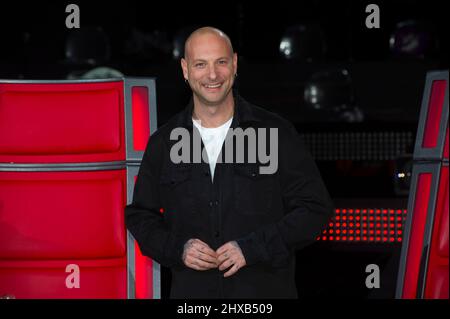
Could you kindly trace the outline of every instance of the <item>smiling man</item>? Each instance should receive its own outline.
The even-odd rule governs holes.
[[[150,137],[135,186],[133,203],[126,207],[126,224],[138,243],[143,254],[170,268],[172,273],[171,298],[296,298],[295,271],[295,251],[313,242],[332,215],[332,203],[315,164],[291,123],[272,113],[248,103],[233,90],[238,61],[228,36],[216,28],[204,27],[193,32],[185,43],[185,56],[181,61],[183,76],[192,89],[193,97],[185,110],[176,115]],[[232,130],[245,130],[252,130],[257,138],[247,140],[244,147],[237,147],[238,153],[248,150],[266,149],[267,144],[275,143],[278,162],[276,171],[264,174],[260,171],[261,162],[243,159],[234,151],[234,161],[223,161],[229,150],[226,146]],[[188,132],[191,146],[196,135],[202,137],[199,149],[189,147],[188,161],[175,162],[171,156],[175,141],[172,133],[181,128]],[[207,161],[198,162],[191,160],[198,151],[207,153]],[[276,140],[268,136],[273,130],[277,131]]]
[[[234,103],[233,99],[232,88],[237,70],[237,55],[233,51],[231,43],[228,37],[222,32],[216,29],[206,27],[197,30],[190,35],[185,44],[185,58],[181,59],[181,64],[185,80],[188,81],[193,93],[195,109],[199,113],[204,116],[206,121],[213,123],[203,123],[204,126],[209,124],[213,127],[222,120],[231,117]]]

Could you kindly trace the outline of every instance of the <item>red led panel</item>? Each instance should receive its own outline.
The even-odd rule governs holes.
[[[448,192],[443,194],[445,199],[443,202],[439,202],[440,207],[438,211],[443,213],[438,220],[440,220],[439,226],[439,230],[436,235],[434,243],[438,244],[437,250],[437,254],[442,257],[446,257],[448,260],[449,254],[449,196]],[[448,166],[447,168],[447,183],[446,187],[447,191],[448,191]]]
[[[405,218],[407,210],[403,209],[352,209],[335,209],[335,216],[328,226],[322,233],[323,235],[327,234],[340,235],[335,237],[319,236],[317,240],[322,241],[333,240],[331,241],[362,242],[379,242],[388,243],[401,242],[402,238],[403,222]],[[394,223],[396,217],[399,223]]]
[[[437,146],[437,142],[439,134],[439,125],[441,118],[444,104],[445,92],[447,84],[447,81],[443,80],[435,80],[432,84],[427,116],[422,145],[425,148],[433,148]]]
[[[444,147],[443,158],[448,160],[449,158],[449,130],[448,125],[446,130],[445,137],[445,142]]]
[[[153,260],[148,257],[143,255],[141,251],[137,242],[135,240],[134,244],[135,254],[134,259],[135,257],[135,297],[139,299],[154,299],[154,294],[153,287],[154,289],[153,274]],[[137,179],[137,176],[134,176],[134,183]],[[163,210],[161,207],[160,211],[162,214]]]
[[[118,82],[88,83],[60,83],[30,84],[0,83],[0,163],[68,163],[121,161],[125,159],[124,109],[123,81]]]
[[[136,151],[144,151],[150,134],[149,111],[149,95],[148,88],[143,86],[136,86],[132,88],[132,111],[133,133],[133,146]]]
[[[135,288],[136,298],[141,299],[153,299],[153,261],[149,258],[143,255],[137,243],[135,241],[135,270],[136,286]]]
[[[431,246],[429,254],[426,285],[425,292],[425,298],[432,298],[449,299],[449,191],[448,187],[449,179],[449,173],[448,166],[442,167],[440,176],[438,196],[436,205]]]
[[[427,212],[429,202],[432,176],[432,173],[420,173],[418,177],[417,187],[415,195],[415,199],[412,223],[407,256],[405,277],[402,298],[408,298],[406,299],[416,298],[418,278],[423,246],[424,234],[426,222]]]

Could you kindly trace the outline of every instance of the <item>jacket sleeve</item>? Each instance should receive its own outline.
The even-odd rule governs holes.
[[[296,249],[300,249],[314,242],[333,214],[333,204],[315,163],[312,157],[293,126],[289,123],[287,129],[282,129],[284,134],[280,134],[279,145],[279,178],[285,213],[283,217],[278,222],[268,225],[237,240],[248,265],[259,263],[264,263],[274,267],[281,267],[286,265],[292,257]]]
[[[134,189],[133,199],[132,203],[125,208],[125,221],[128,229],[136,240],[142,253],[146,256],[150,257],[162,265],[168,267],[177,266],[183,266],[182,258],[183,240],[179,238],[168,230],[164,217],[160,210],[162,206],[159,193],[159,174],[162,161],[162,156],[164,144],[160,137],[152,136],[149,140],[142,161]]]

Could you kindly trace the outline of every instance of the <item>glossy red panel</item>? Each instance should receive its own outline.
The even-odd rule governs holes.
[[[447,166],[441,168],[440,178],[437,202],[435,209],[435,214],[432,237],[429,254],[427,272],[425,294],[426,298],[449,298],[449,210],[449,191],[448,187],[449,181],[449,170]]]
[[[0,172],[0,259],[40,259],[93,258],[107,258],[124,256],[126,252],[126,235],[124,223],[124,208],[126,201],[126,170],[121,170],[108,171],[76,172]]]
[[[148,88],[143,86],[132,87],[132,110],[133,132],[133,146],[136,151],[144,151],[148,140],[150,135],[149,110],[149,95]]]
[[[448,167],[445,168],[446,173],[442,175],[442,182],[444,183],[443,187],[442,196],[444,197],[443,202],[439,202],[440,206],[438,209],[441,210],[441,216],[439,216],[439,224],[435,225],[438,227],[437,242],[438,244],[437,251],[439,255],[445,257],[449,258],[449,190],[448,186],[449,180]]]
[[[443,158],[448,160],[449,158],[449,130],[448,126],[447,126],[445,138],[445,141],[443,154]]]
[[[57,84],[0,84],[0,163],[22,163],[95,162],[125,160],[124,106],[123,89],[123,82]]]
[[[415,199],[409,241],[406,264],[406,270],[403,291],[403,298],[413,299],[416,298],[419,272],[423,248],[423,243],[427,212],[429,204],[432,175],[431,173],[419,173],[416,192],[413,195]]]
[[[120,258],[118,259],[92,260],[42,261],[26,262],[16,261],[0,262],[0,296],[11,295],[18,299],[42,299],[46,298],[53,299],[92,298],[127,298],[127,281],[126,277],[127,271],[126,262],[126,258]],[[77,280],[79,284],[79,288],[67,286],[67,282],[73,282],[74,275],[78,276]],[[78,266],[77,274],[66,266],[74,264]]]
[[[136,298],[141,299],[153,299],[153,260],[143,255],[142,254],[139,247],[137,243],[135,243],[135,270],[136,286],[135,288]]]
[[[430,97],[428,106],[427,113],[425,128],[422,145],[425,148],[433,148],[437,146],[437,141],[439,133],[440,122],[444,105],[445,92],[447,85],[447,81],[443,80],[437,80],[432,82]]]
[[[448,264],[445,266],[439,266],[432,269],[431,275],[427,283],[427,288],[425,298],[438,299],[449,299],[449,268]]]

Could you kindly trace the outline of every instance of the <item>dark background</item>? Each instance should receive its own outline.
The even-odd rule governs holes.
[[[239,66],[236,87],[247,100],[279,114],[293,122],[300,134],[341,133],[363,133],[406,132],[413,138],[395,156],[409,156],[413,148],[426,72],[431,70],[448,69],[448,36],[445,22],[448,15],[441,1],[333,1],[312,0],[285,2],[187,2],[125,1],[73,1],[80,6],[81,31],[87,33],[103,32],[104,49],[97,41],[75,51],[85,56],[92,54],[91,61],[74,59],[68,56],[71,38],[78,30],[70,30],[65,27],[67,1],[36,2],[10,1],[0,4],[0,79],[66,79],[69,75],[80,76],[86,71],[97,66],[109,66],[128,76],[155,77],[157,86],[158,124],[162,125],[188,102],[190,91],[183,80],[178,58],[173,57],[173,50],[183,42],[183,34],[196,27],[208,25],[218,27],[228,34],[239,57]],[[297,282],[301,297],[390,298],[394,296],[401,243],[374,243],[318,242],[298,253]],[[313,153],[337,208],[379,208],[406,209],[408,193],[399,194],[394,187],[392,169],[399,165],[395,157],[376,156],[382,151],[381,145],[366,156],[342,154],[319,157],[317,151]],[[288,59],[280,53],[280,42],[288,27],[297,25],[314,26],[319,29],[324,44],[320,52],[312,52],[310,56]],[[413,21],[427,32],[427,44],[421,52],[400,53],[388,45],[400,22]],[[311,108],[304,97],[304,91],[318,72],[334,72],[344,70],[348,72],[347,83],[328,77],[318,84],[324,86],[330,108],[318,111]],[[372,263],[378,264],[382,272],[381,289],[370,290],[365,287],[365,266]],[[366,29],[366,6],[372,2],[380,6],[381,29]],[[342,102],[348,106],[360,110],[364,116],[358,120],[343,120],[331,107]],[[163,298],[168,296],[169,272],[163,268]],[[313,139],[308,141],[311,150],[320,148]],[[343,97],[338,94],[349,88],[353,93]],[[397,143],[394,139],[383,143]]]
[[[207,2],[185,3],[145,1],[128,1],[124,4],[102,1],[78,1],[81,13],[81,29],[101,27],[109,41],[109,56],[99,60],[97,65],[110,66],[129,76],[152,76],[157,78],[159,123],[163,123],[186,104],[189,93],[183,81],[178,59],[172,58],[173,42],[182,31],[198,26],[211,25],[222,29],[231,37],[235,50],[239,55],[238,88],[248,100],[279,113],[295,122],[309,121],[302,104],[304,84],[313,73],[322,70],[344,68],[349,71],[355,90],[355,102],[364,110],[367,120],[413,122],[417,120],[425,72],[432,69],[448,68],[448,55],[447,28],[444,24],[446,14],[441,1],[377,1],[381,14],[381,29],[369,29],[365,28],[365,8],[370,1],[335,1],[312,0],[287,2],[230,2],[212,5]],[[65,28],[65,7],[69,2],[63,1],[15,2],[2,3],[0,11],[0,78],[52,79],[65,78],[72,72],[87,70],[95,66],[70,61],[66,54],[66,47],[69,35],[75,31]],[[301,24],[311,24],[320,26],[327,52],[312,61],[283,59],[279,49],[280,41],[287,27]],[[432,36],[433,48],[422,58],[408,56],[398,57],[389,47],[389,40],[399,22],[413,20],[423,25]]]

